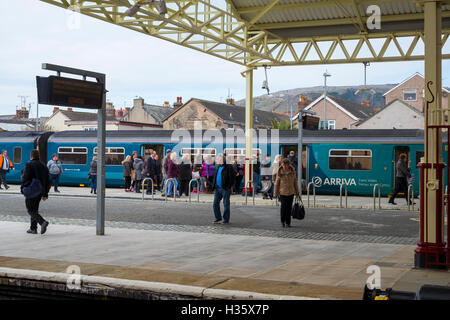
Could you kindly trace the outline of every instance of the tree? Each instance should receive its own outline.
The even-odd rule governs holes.
[[[291,130],[296,129],[297,121],[293,121],[293,125],[291,128],[290,122],[287,120],[283,120],[280,122],[276,119],[274,119],[271,121],[273,129],[284,130]]]

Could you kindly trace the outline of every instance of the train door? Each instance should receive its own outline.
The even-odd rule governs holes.
[[[141,154],[143,155],[145,162],[150,156],[150,152],[155,150],[158,155],[159,159],[162,159],[164,155],[164,146],[162,145],[143,145],[141,150]]]
[[[308,168],[308,149],[307,145],[303,145],[302,156],[302,177],[305,181],[309,181],[309,177],[307,175],[309,171]],[[297,156],[298,147],[294,145],[285,145],[283,146],[282,147],[282,154],[283,158],[285,158],[289,156],[290,151],[294,151]]]
[[[393,191],[395,190],[396,182],[396,165],[399,159],[401,154],[406,154],[408,163],[408,167],[411,167],[411,163],[410,150],[409,146],[395,146],[394,151],[393,168],[392,173],[393,171],[393,177],[392,181],[393,181],[392,185],[392,189]]]

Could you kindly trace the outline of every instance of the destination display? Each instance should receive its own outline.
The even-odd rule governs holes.
[[[90,109],[101,109],[103,104],[104,85],[101,83],[54,76],[42,77],[36,76],[37,83],[38,97],[39,104],[43,104],[59,106],[66,106]]]

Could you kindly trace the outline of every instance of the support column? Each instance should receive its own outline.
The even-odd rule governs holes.
[[[251,162],[252,156],[253,134],[253,69],[248,67],[245,72],[246,86],[246,93],[245,116],[245,135],[246,139],[245,158],[245,178],[244,191],[246,188],[247,192],[252,192],[253,188],[252,184],[248,185],[248,181],[251,181],[253,178],[253,168]]]
[[[415,268],[437,267],[429,263],[445,263],[445,245],[443,241],[444,232],[443,213],[443,175],[445,165],[442,158],[441,125],[443,125],[442,98],[442,57],[441,26],[442,22],[441,15],[441,2],[437,0],[425,0],[423,3],[424,7],[425,55],[425,107],[424,112],[425,118],[424,135],[425,156],[418,165],[421,171],[420,204],[420,238],[415,253]]]
[[[96,229],[96,235],[104,235],[105,229],[105,154],[106,132],[106,86],[105,79],[103,79],[103,83],[105,84],[102,108],[97,111],[98,122],[97,133],[97,201],[97,206]]]

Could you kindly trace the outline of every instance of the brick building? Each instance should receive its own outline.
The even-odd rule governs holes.
[[[423,112],[424,108],[424,95],[425,79],[420,73],[416,73],[405,80],[384,94],[385,100],[385,104],[387,105],[397,99],[402,101],[408,104],[416,109],[420,112]],[[449,102],[449,96],[450,91],[443,87],[442,94],[442,104],[446,109]]]

